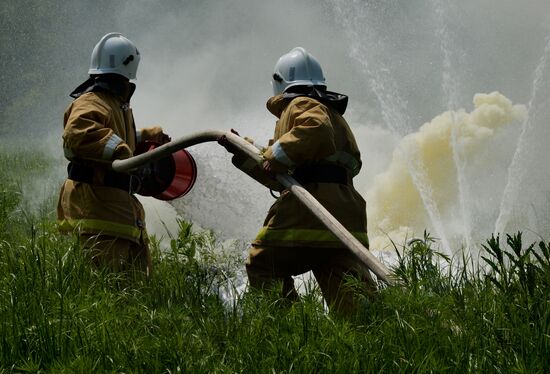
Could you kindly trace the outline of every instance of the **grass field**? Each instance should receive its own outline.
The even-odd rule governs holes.
[[[521,233],[488,239],[483,246],[479,267],[472,261],[457,261],[438,254],[429,236],[412,243],[402,252],[394,269],[399,285],[383,289],[372,302],[359,295],[363,302],[355,318],[344,320],[327,313],[313,283],[301,302],[290,306],[270,294],[240,293],[232,303],[223,297],[244,265],[240,261],[240,253],[220,255],[218,242],[212,232],[193,232],[189,223],[181,222],[179,234],[167,249],[154,244],[154,274],[150,280],[91,269],[83,255],[77,238],[58,235],[55,225],[55,196],[45,196],[40,203],[28,204],[26,189],[31,179],[46,173],[52,161],[39,150],[30,157],[16,147],[0,150],[1,171],[0,180],[0,373],[16,372],[233,373],[370,373],[389,372],[545,373],[550,369],[550,242],[523,243]]]

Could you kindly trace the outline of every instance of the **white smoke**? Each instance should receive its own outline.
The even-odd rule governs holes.
[[[548,114],[547,99],[549,69],[542,63],[548,54],[550,3],[541,1],[529,2],[529,6],[511,1],[464,1],[459,3],[442,0],[380,3],[356,0],[344,1],[337,0],[332,3],[350,43],[350,56],[362,66],[362,79],[372,90],[380,107],[381,121],[394,137],[402,140],[396,153],[407,149],[407,153],[395,157],[389,169],[378,178],[375,186],[362,186],[361,191],[367,196],[370,227],[382,229],[371,234],[378,237],[385,230],[417,236],[426,228],[447,248],[473,247],[494,229],[497,218],[503,210],[511,217],[505,231],[527,230],[542,234],[548,203],[544,201],[550,176],[547,169],[537,165],[549,161],[548,154],[542,151],[549,138],[543,118]],[[467,103],[476,92],[490,92],[497,90],[521,104],[529,103],[524,122],[514,128],[502,129],[483,141],[474,159],[460,132],[463,114],[457,109],[468,107]],[[422,146],[434,146],[430,142],[412,146],[408,143],[426,138],[433,140],[426,128],[417,131],[418,126],[433,117],[448,110],[447,121],[454,124],[444,141],[445,169],[438,170]],[[502,197],[505,184],[511,186],[510,190],[523,192],[510,198]],[[529,156],[517,158],[523,160],[506,172],[514,154]],[[439,125],[434,131],[449,131],[449,126]],[[529,133],[527,140],[517,141],[523,132]],[[445,180],[433,180],[435,175],[446,175]],[[396,198],[391,204],[384,198],[389,196]],[[384,247],[385,243],[379,242],[372,247]],[[537,186],[529,182],[537,180]]]
[[[474,98],[474,109],[470,114],[464,111],[443,113],[420,127],[418,131],[403,137],[394,152],[392,160],[387,170],[377,176],[372,187],[367,191],[370,223],[371,243],[373,248],[382,249],[391,247],[389,240],[400,243],[413,236],[421,236],[424,229],[430,229],[430,218],[411,172],[409,158],[415,158],[415,165],[420,165],[423,169],[424,182],[430,187],[438,214],[445,223],[452,225],[459,208],[458,172],[453,159],[452,131],[457,131],[457,144],[469,169],[465,171],[470,175],[484,171],[494,171],[495,165],[490,163],[485,164],[481,154],[490,146],[489,142],[505,125],[516,124],[526,117],[526,107],[519,105],[512,105],[511,101],[496,91],[490,94],[477,94]],[[501,188],[496,180],[486,178],[485,182],[491,184],[493,194],[502,194]],[[474,209],[476,204],[484,202],[469,194],[472,204],[469,208]],[[448,227],[447,232],[457,231],[457,228]],[[495,216],[495,212],[486,212],[488,217]],[[496,210],[498,205],[490,207]]]

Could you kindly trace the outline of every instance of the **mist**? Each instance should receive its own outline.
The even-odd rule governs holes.
[[[416,207],[413,236],[425,227],[439,237],[456,236],[476,242],[494,230],[527,230],[542,235],[550,220],[548,152],[546,145],[549,139],[550,67],[547,44],[550,37],[550,3],[545,0],[467,0],[459,2],[431,0],[372,1],[346,0],[261,2],[250,0],[218,1],[89,1],[74,2],[48,1],[8,1],[1,4],[2,24],[2,124],[0,135],[4,140],[29,134],[41,135],[51,146],[52,157],[59,159],[58,168],[50,173],[58,178],[65,165],[61,147],[62,113],[70,101],[68,93],[86,78],[91,50],[100,37],[111,31],[121,32],[137,45],[142,56],[132,104],[138,128],[159,124],[174,138],[207,129],[234,129],[264,145],[273,134],[275,119],[264,107],[271,94],[270,77],[277,58],[296,46],[303,46],[321,62],[329,89],[351,96],[346,117],[356,135],[364,166],[354,185],[368,201],[368,213],[393,202],[373,198],[379,176],[391,169],[395,152],[402,151],[402,140],[447,111],[472,113],[474,95],[498,92],[513,105],[525,105],[526,117],[516,118],[479,144],[474,154],[466,154],[458,136],[449,165],[459,169],[446,184],[454,189],[434,191],[446,202],[434,202],[439,213],[444,205],[452,214],[429,215],[424,202]],[[192,193],[173,202],[178,214],[225,237],[250,241],[261,226],[267,207],[274,201],[267,190],[231,166],[229,155],[217,144],[208,144],[189,149],[198,162],[199,175]],[[149,223],[163,219],[172,223],[176,214],[165,206],[147,200]],[[400,194],[417,193],[428,185],[408,184]],[[393,218],[373,215],[368,227],[375,233],[381,220]],[[465,227],[483,227],[482,232],[465,234]],[[411,208],[405,205],[390,208],[401,211]],[[483,206],[483,215],[471,206]],[[416,173],[411,165],[403,173]],[[438,166],[436,159],[424,167]],[[462,194],[455,191],[460,181]],[[393,229],[385,227],[382,236]],[[478,198],[492,195],[492,200]]]

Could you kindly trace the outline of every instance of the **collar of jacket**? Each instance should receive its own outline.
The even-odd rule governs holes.
[[[102,91],[110,93],[120,97],[122,101],[128,103],[136,89],[136,85],[130,82],[125,78],[116,74],[105,74],[90,77],[71,92],[70,96],[76,99],[85,93]]]
[[[287,91],[282,94],[271,97],[267,103],[267,109],[279,119],[282,113],[282,112],[293,98],[305,96],[312,98],[317,100],[323,104],[336,110],[341,115],[345,114],[348,102],[348,96],[318,88],[314,86],[297,86],[295,87],[290,87]]]

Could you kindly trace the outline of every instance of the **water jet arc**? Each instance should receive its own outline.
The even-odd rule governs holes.
[[[389,270],[373,255],[333,216],[302,186],[290,175],[280,173],[276,175],[277,180],[299,199],[344,245],[382,281],[387,284],[393,283]],[[262,161],[259,149],[242,138],[230,132],[212,130],[192,134],[172,141],[150,151],[124,160],[114,160],[111,167],[116,171],[121,172],[132,171],[145,164],[158,160],[184,148],[207,142],[217,141],[223,137],[230,143],[260,165]]]

